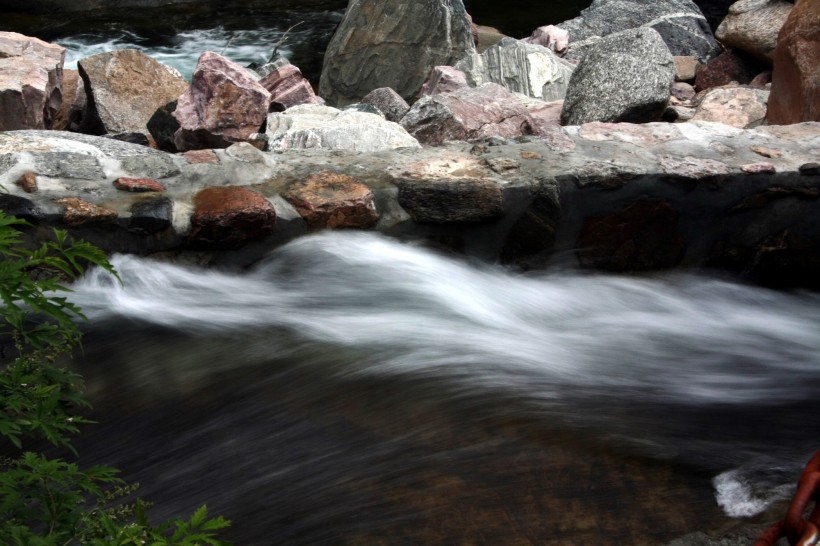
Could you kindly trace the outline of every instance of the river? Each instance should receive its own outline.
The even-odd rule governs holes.
[[[684,533],[763,512],[770,503],[789,496],[794,478],[817,445],[814,433],[820,423],[820,298],[817,294],[778,292],[721,279],[674,274],[645,277],[608,276],[559,271],[525,275],[368,233],[338,232],[305,237],[274,251],[252,270],[242,274],[155,262],[132,256],[114,257],[123,285],[98,271],[78,283],[73,297],[91,319],[80,364],[101,422],[79,437],[83,462],[109,462],[126,469],[126,477],[143,484],[143,495],[157,501],[157,515],[172,515],[204,503],[237,521],[230,535],[241,544],[576,544],[658,544]]]

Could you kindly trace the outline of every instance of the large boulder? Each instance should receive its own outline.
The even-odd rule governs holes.
[[[727,16],[716,30],[716,36],[724,45],[738,49],[771,64],[779,33],[793,7],[793,3],[780,0],[740,0],[731,6]]]
[[[820,121],[820,52],[820,2],[808,0],[799,0],[780,32],[774,58],[771,93],[768,112],[768,122],[775,125],[795,123],[806,121]]]
[[[572,76],[564,103],[561,118],[562,125],[578,125],[593,121],[644,123],[659,120],[667,104],[674,79],[674,61],[661,36],[653,28],[643,27],[610,35],[602,39],[591,48]]]
[[[354,110],[342,110],[322,105],[299,105],[280,113],[274,112],[268,116],[266,133],[269,139],[269,149],[278,151],[290,149],[313,149],[352,150],[364,152],[370,152],[405,147],[419,147],[418,141],[410,135],[399,124],[391,122],[376,114]]]
[[[83,117],[82,132],[94,134],[112,134],[128,132],[148,133],[147,122],[158,108],[178,98],[186,89],[188,84],[180,75],[157,61],[134,49],[127,49],[93,55],[78,61],[78,70],[82,79],[87,99],[87,108]]]
[[[629,29],[648,27],[657,31],[661,36],[674,56],[690,55],[705,60],[719,53],[720,49],[704,16],[695,4],[690,0],[654,0],[650,2],[642,0],[593,0],[590,6],[582,11],[578,17],[557,25],[569,32],[569,49],[570,55],[577,46],[576,42],[583,42]]]
[[[457,63],[454,68],[463,71],[468,82],[473,87],[489,82],[500,84],[509,90],[547,101],[563,99],[575,65],[561,59],[551,50],[541,45],[521,41],[510,38],[504,38],[481,54],[471,54]]]
[[[23,129],[50,129],[62,102],[62,73],[65,55],[65,48],[13,32],[0,32],[0,131]]]
[[[401,121],[402,126],[422,143],[432,145],[438,145],[451,140],[473,141],[492,136],[508,138],[531,134],[536,131],[536,124],[527,107],[526,97],[513,93],[496,83],[487,83],[475,88],[462,88],[450,93],[443,93],[423,97],[417,101]]]
[[[383,87],[391,87],[407,101],[414,100],[431,69],[438,65],[451,65],[464,56],[475,52],[470,25],[462,0],[431,0],[407,2],[396,0],[351,0],[344,17],[326,50],[318,94],[334,105],[345,105],[356,102],[372,90]]]
[[[266,118],[270,102],[270,94],[247,69],[216,53],[206,52],[200,56],[189,88],[179,97],[176,108],[171,115],[181,124],[174,137],[176,148],[180,151],[209,148],[226,148],[236,142],[245,141],[260,130]]]

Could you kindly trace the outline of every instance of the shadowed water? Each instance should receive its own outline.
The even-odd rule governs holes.
[[[114,259],[124,285],[97,271],[78,284],[73,298],[91,319],[83,356],[79,359],[102,423],[80,439],[84,461],[104,461],[129,469],[129,478],[143,482],[144,495],[158,501],[158,514],[180,513],[203,502],[239,521],[233,531],[242,544],[376,544],[531,543],[655,543],[723,521],[719,506],[732,516],[752,515],[790,492],[790,484],[816,445],[820,380],[820,299],[816,294],[775,292],[723,280],[679,275],[639,278],[563,273],[528,276],[435,254],[429,250],[366,233],[329,233],[303,238],[275,251],[251,271],[243,274],[209,271],[123,256]]]

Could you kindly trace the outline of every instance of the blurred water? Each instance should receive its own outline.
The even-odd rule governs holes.
[[[543,450],[485,431],[522,420],[605,450],[691,468],[706,485],[714,477],[715,496],[704,502],[734,517],[754,515],[791,492],[791,482],[816,446],[820,384],[820,298],[817,294],[776,292],[717,279],[677,275],[641,278],[569,273],[522,276],[500,268],[468,263],[370,233],[326,233],[294,241],[245,274],[202,270],[126,256],[114,259],[124,284],[96,271],[77,285],[73,298],[91,319],[82,367],[106,428],[85,440],[80,453],[159,477],[154,492],[177,509],[209,498],[201,476],[215,481],[222,509],[248,515],[265,506],[291,515],[275,525],[277,535],[297,544],[341,543],[321,534],[393,526],[396,515],[366,496],[382,494],[443,460],[482,467]],[[255,521],[255,531],[243,526],[253,544],[271,530],[269,521]],[[478,437],[452,447],[452,436],[475,430]],[[349,480],[358,484],[355,495],[341,492]]]

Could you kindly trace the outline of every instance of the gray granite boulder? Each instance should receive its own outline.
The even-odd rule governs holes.
[[[624,122],[640,123],[660,120],[668,101],[675,72],[673,58],[660,35],[651,28],[643,27],[610,35],[602,39],[591,48],[572,76],[564,103],[561,118],[562,125],[578,125],[593,121]]]
[[[81,128],[82,132],[94,134],[107,134],[129,132],[148,133],[147,123],[158,108],[178,98],[188,87],[188,82],[164,65],[135,49],[127,49],[97,54],[78,61],[78,68],[87,99],[87,105]]]
[[[455,68],[464,72],[468,82],[473,87],[490,82],[500,84],[509,90],[547,101],[563,99],[575,65],[559,58],[553,51],[541,45],[521,41],[510,38],[504,38],[481,54],[470,54],[456,64]]]
[[[351,150],[369,152],[406,147],[419,147],[419,143],[406,130],[396,123],[385,120],[382,116],[356,110],[348,110],[342,111],[325,105],[297,105],[284,112],[272,113],[268,116],[266,133],[269,139],[269,149],[276,151],[296,149]]]
[[[779,33],[794,6],[793,3],[780,0],[740,0],[731,6],[727,16],[716,30],[715,35],[724,45],[740,50],[768,63],[772,62]]]
[[[373,89],[390,86],[407,101],[414,100],[431,69],[438,65],[452,65],[460,58],[475,51],[469,20],[462,0],[427,0],[423,2],[406,2],[398,0],[351,0],[344,17],[326,50],[318,94],[330,104],[341,106],[358,101]]]
[[[582,11],[578,17],[557,25],[569,32],[569,58],[581,58],[574,52],[578,47],[578,43],[630,29],[642,27],[652,28],[659,33],[673,55],[679,56],[690,55],[705,60],[720,53],[720,49],[705,18],[695,3],[690,0],[654,0],[650,2],[639,0],[593,0],[590,6]]]
[[[397,122],[405,115],[410,108],[406,101],[391,88],[381,88],[373,90],[362,99],[362,103],[375,107],[383,114],[388,121]]]
[[[62,102],[62,74],[66,48],[13,32],[0,32],[0,131],[23,129],[38,129],[51,128]]]

